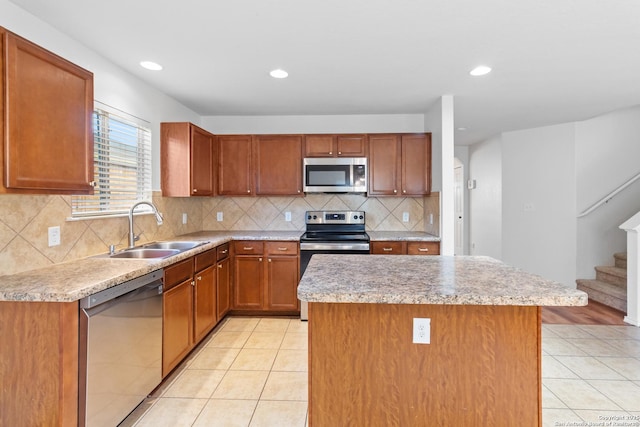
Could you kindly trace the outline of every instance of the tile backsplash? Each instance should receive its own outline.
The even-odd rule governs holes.
[[[352,194],[314,194],[303,197],[226,197],[204,198],[166,198],[154,191],[153,202],[164,215],[164,224],[158,227],[153,215],[142,215],[134,217],[135,232],[141,236],[138,243],[169,239],[176,236],[203,230],[297,230],[302,232],[305,228],[304,213],[308,210],[362,210],[366,212],[367,229],[375,231],[423,231],[439,235],[439,193],[423,198],[375,198]],[[0,275],[13,274],[37,268],[107,252],[112,243],[119,250],[127,246],[128,217],[74,221],[68,221],[71,211],[70,196],[24,195],[0,195]],[[48,246],[48,227],[61,226],[61,245],[52,247]],[[404,211],[409,213],[409,222],[402,222]],[[291,221],[285,221],[285,212],[291,212]],[[223,221],[217,221],[217,212],[222,212]],[[187,213],[187,224],[182,223],[183,213]]]

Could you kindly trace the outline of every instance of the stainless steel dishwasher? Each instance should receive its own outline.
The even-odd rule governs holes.
[[[162,381],[162,270],[158,270],[84,298],[80,302],[80,331],[79,426],[116,426]]]

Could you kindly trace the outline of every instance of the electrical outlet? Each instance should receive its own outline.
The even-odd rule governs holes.
[[[223,220],[223,212],[217,212],[217,213],[216,217],[218,222],[224,221]]]
[[[405,222],[409,222],[409,212],[403,212],[402,217],[402,221]]]
[[[55,226],[53,227],[49,227],[48,230],[48,247],[57,246],[61,244],[61,235],[60,228],[59,226]]]
[[[432,225],[433,225],[433,215],[431,212],[429,215],[429,224]]]
[[[290,222],[291,220],[291,213],[290,211],[286,211],[285,214],[285,221]]]
[[[430,318],[413,318],[413,343],[420,344],[430,344]]]
[[[187,224],[187,220],[188,218],[187,213],[183,213],[182,216],[182,225]]]

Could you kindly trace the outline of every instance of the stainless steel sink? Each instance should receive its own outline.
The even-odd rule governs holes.
[[[134,248],[119,252],[109,256],[111,258],[123,258],[146,259],[157,259],[164,258],[175,255],[181,252],[180,250],[176,249],[162,249],[146,248]]]
[[[163,242],[157,242],[144,245],[143,248],[154,249],[175,249],[181,251],[188,250],[207,243],[203,241],[167,241]]]

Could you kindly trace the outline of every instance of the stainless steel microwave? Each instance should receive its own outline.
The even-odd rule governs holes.
[[[367,184],[368,180],[367,169],[367,159],[363,157],[356,158],[304,158],[303,163],[303,177],[304,191],[308,193],[319,192],[350,192],[363,193],[367,192]]]

